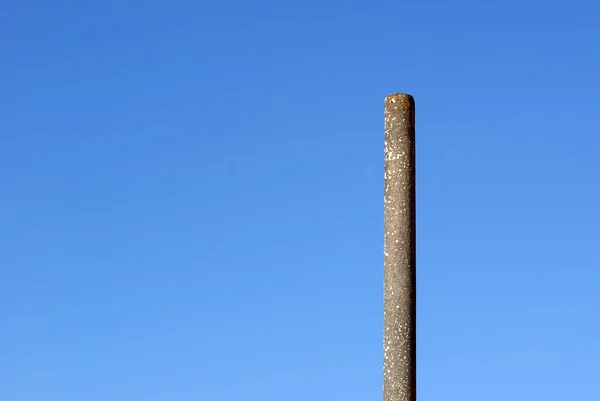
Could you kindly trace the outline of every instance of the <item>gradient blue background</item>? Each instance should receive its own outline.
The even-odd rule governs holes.
[[[526,1],[315,2],[79,1],[4,0],[0,7],[0,395],[2,401],[211,401],[380,400],[382,379],[382,276],[383,98],[396,90],[413,94],[417,100],[418,204],[418,391],[420,400],[599,400],[600,357],[599,288],[600,122],[600,6],[596,0]]]

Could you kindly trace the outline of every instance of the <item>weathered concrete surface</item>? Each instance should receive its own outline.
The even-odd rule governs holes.
[[[413,96],[402,94],[392,94],[385,99],[384,214],[384,390],[384,401],[416,401],[416,248],[415,173],[415,109]]]

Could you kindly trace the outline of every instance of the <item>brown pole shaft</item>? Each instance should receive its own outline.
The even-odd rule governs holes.
[[[413,97],[405,94],[392,94],[385,99],[384,202],[384,386],[384,401],[416,401],[416,242],[415,139],[415,106]]]

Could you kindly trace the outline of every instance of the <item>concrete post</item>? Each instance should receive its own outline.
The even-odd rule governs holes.
[[[384,383],[383,387],[384,401],[416,401],[416,237],[415,182],[415,108],[413,96],[404,94],[392,94],[385,99],[384,203]]]

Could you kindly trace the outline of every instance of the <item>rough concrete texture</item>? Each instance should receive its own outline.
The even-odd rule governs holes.
[[[415,173],[415,109],[413,96],[402,94],[392,94],[385,99],[384,208],[384,387],[384,401],[416,401],[416,254]]]

